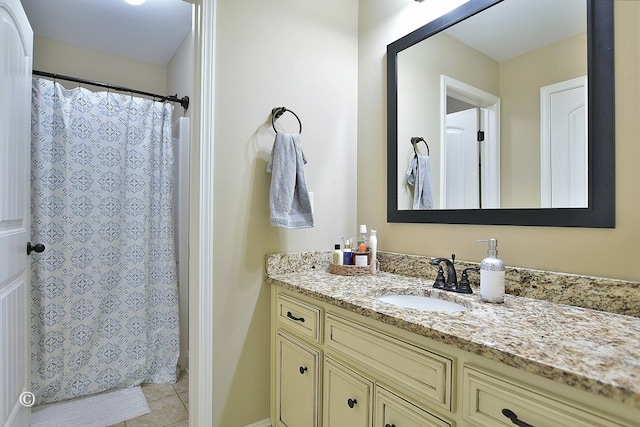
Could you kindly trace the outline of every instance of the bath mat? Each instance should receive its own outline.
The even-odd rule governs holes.
[[[106,427],[150,413],[146,399],[139,386],[102,393],[98,395],[81,398],[68,401],[43,405],[32,410],[32,422],[31,427]]]

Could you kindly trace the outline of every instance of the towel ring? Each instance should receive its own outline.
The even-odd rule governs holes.
[[[422,137],[412,137],[410,141],[413,146],[414,152],[417,156],[418,154],[416,146],[420,141],[424,142],[427,149],[427,155],[430,156],[430,152],[428,144],[424,138]]]
[[[302,131],[302,126],[300,118],[291,110],[290,110],[285,107],[276,107],[272,109],[272,126],[275,132],[277,133],[277,131],[275,127],[275,121],[283,115],[287,111],[294,115],[298,121],[299,125],[299,132],[301,135]]]

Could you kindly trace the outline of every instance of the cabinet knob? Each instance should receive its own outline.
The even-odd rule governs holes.
[[[300,374],[303,374],[307,371],[307,367],[300,366],[299,370]]]
[[[504,416],[510,419],[512,423],[520,427],[534,427],[534,426],[525,422],[519,420],[517,415],[512,411],[506,408],[501,411]]]
[[[395,424],[385,424],[385,427],[396,427]]]
[[[357,403],[357,401],[358,400],[349,398],[347,401],[347,403],[350,408],[354,408],[354,407]]]

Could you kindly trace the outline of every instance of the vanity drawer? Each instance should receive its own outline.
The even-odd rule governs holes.
[[[619,426],[623,425],[594,413],[591,408],[544,394],[527,386],[527,385],[490,372],[484,372],[475,367],[463,366],[463,419],[473,425],[490,427],[501,426],[512,426],[518,424],[511,419],[517,415],[517,420],[524,426],[528,425],[537,427],[552,426],[556,427]]]
[[[379,381],[409,396],[418,403],[430,406],[436,405],[451,412],[451,392],[453,361],[452,359],[403,341],[394,337],[341,317],[333,313],[326,313],[325,342],[327,347],[351,359],[353,363],[365,366],[363,369],[374,372]]]
[[[283,328],[302,336],[308,338],[317,343],[320,343],[320,335],[321,309],[317,307],[287,295],[278,294],[276,308],[277,306],[277,319]]]

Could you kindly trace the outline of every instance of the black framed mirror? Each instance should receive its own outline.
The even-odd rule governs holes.
[[[447,208],[444,196],[440,195],[441,206],[427,207],[415,204],[409,207],[403,199],[405,169],[409,164],[405,154],[407,149],[414,151],[408,138],[423,137],[403,128],[408,113],[418,109],[399,106],[399,94],[402,87],[417,92],[424,103],[436,104],[441,112],[435,123],[443,117],[445,105],[443,90],[418,92],[424,89],[420,85],[406,84],[404,73],[399,70],[399,58],[419,43],[431,41],[442,34],[453,34],[452,30],[472,19],[482,18],[510,3],[519,2],[519,9],[525,2],[536,3],[540,0],[471,0],[458,8],[414,31],[387,46],[387,221],[394,223],[433,223],[611,228],[615,227],[615,186],[614,51],[613,0],[583,0],[586,19],[586,84],[584,121],[584,202],[568,207],[552,207],[514,206],[500,202],[500,187],[498,183],[498,198],[487,202],[484,195],[478,197],[480,205],[469,208]],[[492,179],[500,179],[510,142],[504,137],[500,142],[497,164],[486,161],[485,170],[498,170]],[[432,140],[425,138],[432,156],[444,142],[444,127],[426,127],[439,135]],[[423,49],[422,63],[439,61]],[[445,76],[444,70],[440,75],[440,88],[448,87],[444,81],[456,81]],[[500,135],[508,124],[505,119],[498,120]],[[510,185],[512,178],[502,173],[503,186]],[[555,61],[541,61],[549,67],[557,66]],[[495,25],[504,25],[506,17],[502,16]],[[539,174],[530,180],[540,182]],[[522,194],[522,190],[514,190],[514,194]],[[437,162],[444,164],[444,156]],[[581,0],[566,0],[574,3]],[[441,181],[435,192],[442,186]],[[543,103],[540,97],[536,102]]]

